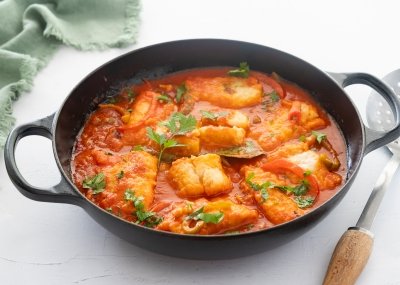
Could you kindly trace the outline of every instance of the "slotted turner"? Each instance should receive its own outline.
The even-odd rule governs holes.
[[[373,241],[373,235],[370,231],[374,218],[384,194],[390,183],[392,178],[400,164],[400,138],[386,145],[393,154],[377,181],[362,213],[355,227],[351,227],[344,233],[336,246],[331,258],[323,284],[326,285],[350,285],[354,284],[365,266],[372,251]],[[393,114],[387,102],[374,91],[369,98],[367,104],[367,120],[370,126],[376,130],[385,131],[392,129],[395,124]],[[385,76],[383,79],[394,91],[400,100],[400,68]]]

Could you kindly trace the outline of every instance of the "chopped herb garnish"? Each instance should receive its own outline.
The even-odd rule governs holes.
[[[122,179],[124,176],[124,172],[122,169],[117,175],[118,180],[119,179]]]
[[[190,115],[186,116],[182,113],[176,112],[171,116],[169,120],[159,123],[163,126],[167,127],[171,134],[171,136],[182,135],[183,135],[194,130],[197,122],[194,116]]]
[[[295,186],[296,187],[292,187],[291,193],[292,191],[295,196],[300,196],[305,194],[308,190],[310,186],[308,181],[306,180],[302,180],[300,184]]]
[[[221,117],[224,117],[228,115],[228,112],[213,112],[202,110],[200,110],[201,115],[206,118],[210,119],[214,121]]]
[[[306,194],[310,186],[308,181],[306,180],[302,180],[300,184],[293,187],[294,186],[288,186],[276,185],[274,184],[270,187],[274,187],[282,191],[293,193],[296,196],[300,196]]]
[[[148,127],[146,128],[147,136],[152,140],[158,144],[160,148],[158,160],[158,166],[160,165],[161,159],[163,154],[166,149],[185,145],[180,144],[175,140],[173,138],[178,135],[183,135],[192,131],[195,129],[197,122],[195,118],[192,115],[186,116],[181,113],[174,113],[168,121],[161,122],[160,125],[167,127],[170,133],[168,136],[164,134],[160,134],[154,131],[152,128]]]
[[[204,206],[203,206],[186,217],[187,221],[188,220],[192,219],[196,221],[199,220],[205,221],[203,222],[207,223],[211,223],[216,224],[222,221],[224,217],[224,215],[222,212],[212,213],[204,213]]]
[[[144,151],[145,147],[141,145],[137,145],[133,147],[132,147],[131,151]]]
[[[269,195],[266,189],[267,188],[262,188],[260,191],[261,196],[263,199],[263,201],[266,201],[269,197]]]
[[[263,197],[264,201],[268,198],[268,194],[267,189],[270,188],[276,188],[282,191],[293,193],[296,196],[300,196],[306,194],[310,186],[308,181],[306,180],[302,180],[300,184],[293,187],[292,186],[276,185],[276,184],[269,181],[265,182],[261,184],[254,183],[252,180],[254,177],[254,173],[250,173],[246,179],[246,183],[250,186],[249,187],[256,191],[260,191],[261,196]]]
[[[153,149],[146,146],[138,145],[132,147],[131,151],[145,151],[151,154],[157,154],[157,152]]]
[[[306,176],[308,176],[312,174],[312,171],[310,170],[306,170],[303,175]]]
[[[271,101],[275,103],[279,101],[280,99],[280,97],[276,91],[274,90],[275,91],[270,92],[272,93],[266,94],[270,97]]]
[[[263,99],[261,103],[262,107],[263,110],[267,110],[267,108],[273,105],[278,102],[279,102],[280,98],[279,94],[274,90],[272,92],[267,94],[265,92]]]
[[[312,135],[314,135],[315,136],[318,143],[320,143],[324,140],[325,140],[327,136],[326,135],[326,134],[320,132],[314,131],[312,131]]]
[[[124,194],[124,196],[125,200],[133,202],[133,204],[136,210],[134,214],[136,215],[138,224],[143,222],[145,226],[149,227],[153,227],[157,225],[162,221],[162,217],[157,216],[154,212],[151,212],[145,211],[143,202],[144,198],[142,196],[136,197],[134,191],[130,190],[132,189],[127,189]]]
[[[136,96],[136,93],[129,89],[128,89],[127,93],[128,95],[129,103],[132,103],[134,100]]]
[[[113,154],[110,152],[105,152],[106,155],[112,156]]]
[[[199,209],[194,211],[189,215],[185,218],[188,220],[191,219],[195,219],[193,218],[195,217],[199,214],[203,212],[204,208],[204,206],[200,208]]]
[[[246,63],[248,62],[241,62],[238,69],[236,69],[228,71],[228,75],[238,77],[247,78],[249,75],[250,69],[248,64]]]
[[[295,201],[299,207],[300,208],[306,208],[312,206],[314,202],[314,198],[308,196],[306,197],[295,197]]]
[[[134,197],[134,193],[131,189],[127,189],[124,193],[124,198],[125,200],[134,202],[135,196]]]
[[[179,85],[176,90],[176,95],[175,97],[176,103],[180,103],[181,101],[183,96],[184,96],[187,91],[187,89],[184,83],[180,85]]]
[[[229,231],[224,233],[226,235],[231,235],[240,234],[240,231]]]
[[[109,97],[106,101],[106,103],[110,104],[114,104],[117,103],[117,99],[114,97]]]
[[[104,174],[100,172],[100,173],[97,174],[91,177],[84,179],[82,184],[83,188],[87,189],[91,189],[93,190],[93,194],[97,194],[103,192],[105,189],[106,185],[105,178]]]
[[[306,139],[305,135],[301,135],[299,138],[300,143],[301,142],[305,142],[306,140]]]
[[[179,146],[183,146],[183,144],[180,144],[176,141],[172,139],[167,139],[166,135],[156,133],[152,128],[148,127],[146,129],[147,135],[150,139],[156,142],[160,147],[159,155],[158,160],[158,166],[160,165],[161,159],[163,154],[166,149]]]
[[[263,199],[263,201],[266,201],[268,199],[269,195],[267,191],[267,189],[273,187],[274,185],[270,182],[268,181],[261,184],[254,183],[252,180],[254,178],[255,174],[253,172],[251,173],[250,173],[246,179],[246,183],[250,186],[249,187],[256,191],[260,191],[261,196]]]
[[[211,223],[216,224],[223,220],[224,215],[222,212],[218,212],[216,213],[202,213],[198,214],[195,218],[199,219],[205,222],[206,223]]]
[[[157,97],[158,100],[163,103],[168,103],[172,101],[170,97],[169,96],[165,94],[161,94],[161,95]]]

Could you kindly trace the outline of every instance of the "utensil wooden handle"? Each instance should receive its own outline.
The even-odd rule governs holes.
[[[336,246],[331,258],[324,280],[323,285],[353,285],[365,266],[371,253],[373,244],[373,234],[367,230],[357,227],[351,227],[344,233]]]

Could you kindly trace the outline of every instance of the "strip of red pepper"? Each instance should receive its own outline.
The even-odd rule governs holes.
[[[281,99],[285,98],[286,94],[285,91],[281,85],[274,79],[266,76],[261,79],[270,86],[277,92]]]
[[[277,160],[270,161],[262,165],[261,168],[266,171],[276,173],[285,173],[290,172],[294,174],[301,179],[305,180],[309,183],[309,187],[307,195],[313,197],[315,202],[320,192],[317,180],[313,174],[306,174],[304,169],[286,159],[275,159]]]
[[[298,123],[300,123],[301,119],[301,106],[300,102],[296,101],[294,101],[288,115],[288,119],[296,121]]]

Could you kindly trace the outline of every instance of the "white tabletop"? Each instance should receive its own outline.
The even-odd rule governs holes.
[[[219,261],[202,261],[179,259],[158,255],[129,244],[108,232],[95,222],[78,206],[36,202],[22,196],[13,185],[6,174],[3,156],[0,160],[0,284],[236,284],[321,284],[333,248],[344,231],[355,224],[378,176],[390,156],[385,150],[379,149],[367,155],[352,187],[340,204],[321,222],[301,237],[281,247],[249,257]],[[69,48],[62,48],[36,78],[31,92],[22,95],[13,108],[19,125],[48,115],[57,110],[71,89],[91,70],[118,55],[134,49],[159,42],[190,38],[225,38],[253,42],[276,48],[297,56],[324,70],[338,72],[362,71],[381,77],[392,70],[400,68],[399,12],[400,1],[289,1],[222,1],[204,0],[198,1],[176,0],[165,1],[144,0],[138,43],[125,49],[117,49],[100,52],[82,52]],[[357,284],[373,285],[377,284],[400,285],[400,206],[400,174],[397,173],[380,207],[372,229],[375,234],[374,250]],[[50,140],[34,137],[21,140],[17,153],[18,165],[30,182],[41,187],[57,183],[59,175],[52,156]],[[365,100],[370,92],[369,87],[353,86],[346,89],[359,106],[361,113],[365,113]]]

